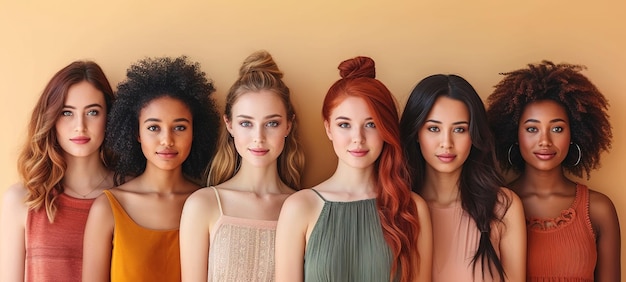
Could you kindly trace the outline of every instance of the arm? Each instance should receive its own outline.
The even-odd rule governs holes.
[[[507,281],[521,282],[526,280],[526,255],[527,251],[526,236],[526,226],[522,202],[517,195],[507,188],[502,188],[504,194],[508,196],[510,200],[510,206],[505,212],[503,219],[503,225],[501,229],[499,249],[500,249],[500,259],[505,272]]]
[[[193,193],[186,201],[184,205],[181,217],[180,230],[180,250],[182,281],[199,281],[206,282],[208,273],[208,256],[210,244],[210,227],[216,220],[216,218],[211,220],[212,216],[211,207],[210,203],[212,203],[211,199],[216,197],[209,197],[214,193],[211,188],[204,188]]]
[[[418,219],[420,228],[418,238],[417,245],[419,256],[419,263],[414,267],[415,271],[414,276],[417,281],[432,281],[432,247],[433,243],[432,226],[430,215],[426,202],[421,197],[414,193],[411,195],[416,204],[418,213]]]
[[[95,200],[90,210],[85,229],[83,247],[83,262],[82,281],[101,281],[106,282],[110,281],[111,254],[113,247],[112,243],[114,227],[114,219],[112,211],[106,195],[103,194]]]
[[[295,193],[286,199],[282,207],[277,226],[276,243],[275,247],[276,277],[276,282],[292,282],[303,281],[304,273],[304,257],[306,246],[306,239],[310,214],[312,207],[308,202],[306,196],[307,192],[314,193],[311,191],[301,191]]]
[[[13,185],[5,192],[2,203],[2,210],[0,214],[0,281],[15,282],[20,281],[24,281],[25,265],[25,226],[28,210],[27,206],[24,202],[26,194],[26,189],[20,184]]]
[[[606,196],[600,193],[594,191],[590,191],[590,216],[592,224],[596,234],[597,258],[597,262],[595,270],[595,281],[620,281],[621,274],[620,266],[621,268],[620,255],[621,247],[619,223],[616,210],[611,200]]]

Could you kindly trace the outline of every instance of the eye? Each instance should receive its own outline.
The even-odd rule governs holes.
[[[434,126],[429,126],[428,128],[427,126],[427,131],[432,132],[438,132],[441,130],[438,127]]]
[[[70,111],[62,111],[61,116],[71,116],[74,114]]]
[[[341,128],[350,128],[350,124],[348,123],[339,123],[337,126]]]
[[[187,129],[187,127],[183,125],[179,125],[174,127],[174,131],[183,131]]]
[[[374,122],[367,122],[365,125],[366,128],[376,128],[376,126]]]
[[[525,129],[527,130],[526,131],[530,133],[535,133],[539,130],[535,127],[529,127]]]
[[[466,132],[466,128],[462,127],[456,127],[458,128],[454,128],[453,131],[455,133],[462,133]]]
[[[252,123],[248,121],[242,121],[238,124],[242,127],[251,127],[252,125]]]
[[[275,121],[270,121],[266,123],[266,127],[277,127],[279,126],[279,122]]]
[[[95,116],[99,115],[99,111],[97,110],[90,110],[85,114],[88,116]]]
[[[155,131],[159,130],[159,127],[155,125],[150,125],[152,126],[148,126],[147,129],[149,131]]]
[[[553,128],[552,127],[552,132],[559,133],[563,132],[563,127],[557,126]]]

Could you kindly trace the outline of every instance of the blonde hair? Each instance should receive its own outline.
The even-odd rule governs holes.
[[[291,125],[290,133],[286,136],[284,148],[277,161],[278,173],[282,181],[290,187],[299,190],[301,186],[300,182],[302,170],[304,166],[304,156],[297,137],[297,120],[293,106],[291,102],[289,89],[282,80],[283,75],[270,54],[266,51],[257,51],[246,58],[241,66],[238,79],[231,87],[226,98],[225,115],[228,119],[232,119],[232,108],[240,96],[246,93],[267,90],[277,94],[283,102]],[[236,174],[241,161],[235,147],[234,142],[226,128],[224,126],[220,132],[216,153],[209,167],[208,185],[215,185],[225,182]]]
[[[25,202],[29,210],[37,210],[44,206],[50,223],[53,222],[57,208],[55,202],[59,194],[63,192],[63,188],[60,183],[64,176],[67,166],[63,157],[63,151],[58,142],[56,135],[56,122],[62,111],[64,105],[64,101],[71,86],[81,82],[86,81],[102,92],[106,103],[106,110],[109,111],[114,98],[113,92],[109,82],[101,69],[96,63],[89,61],[75,61],[57,72],[51,79],[45,88],[33,110],[29,125],[26,141],[18,157],[17,169],[24,186],[27,190]],[[106,152],[101,152],[102,159],[105,166],[112,160],[111,156]]]

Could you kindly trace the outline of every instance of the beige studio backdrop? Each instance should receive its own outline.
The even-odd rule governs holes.
[[[132,63],[147,56],[186,56],[199,63],[218,88],[216,96],[221,105],[243,59],[254,50],[265,49],[272,53],[290,86],[301,126],[301,137],[307,160],[303,183],[307,188],[327,178],[335,168],[335,160],[331,145],[324,135],[320,111],[324,95],[331,84],[339,78],[337,67],[340,61],[359,55],[368,55],[376,61],[378,78],[387,85],[397,98],[401,109],[415,83],[431,73],[459,73],[471,82],[484,99],[502,77],[497,73],[513,70],[543,59],[587,65],[585,73],[609,99],[614,138],[612,152],[603,155],[601,169],[593,172],[588,184],[593,188],[606,194],[615,202],[622,225],[622,245],[626,236],[626,180],[623,176],[626,153],[626,110],[626,1],[567,1],[563,0],[497,1],[426,0],[390,1],[319,0],[315,1],[249,1],[239,0],[217,1],[153,1],[67,1],[22,1],[0,0],[0,127],[3,133],[0,142],[0,194],[18,179],[15,166],[18,149],[24,141],[28,118],[38,96],[54,72],[76,59],[92,59],[101,65],[114,87],[124,78],[126,68]],[[626,266],[626,246],[622,246],[622,264]]]

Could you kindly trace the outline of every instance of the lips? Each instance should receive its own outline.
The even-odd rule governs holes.
[[[349,150],[348,152],[353,156],[358,157],[362,157],[366,155],[370,151],[368,150],[358,149],[356,150]]]
[[[168,159],[176,157],[178,154],[178,152],[173,150],[165,149],[167,150],[158,151],[156,154],[164,158],[166,158]]]
[[[76,144],[84,144],[88,143],[91,139],[89,137],[81,136],[77,136],[79,137],[70,138],[70,141]]]
[[[456,155],[452,154],[451,154],[445,153],[447,154],[442,154],[436,155],[438,159],[445,163],[453,162],[456,157]]]
[[[556,153],[552,152],[535,152],[534,154],[538,159],[543,160],[549,160],[555,157],[556,155]]]
[[[268,149],[254,148],[256,149],[248,149],[251,154],[257,156],[262,156],[266,155],[269,151]]]

